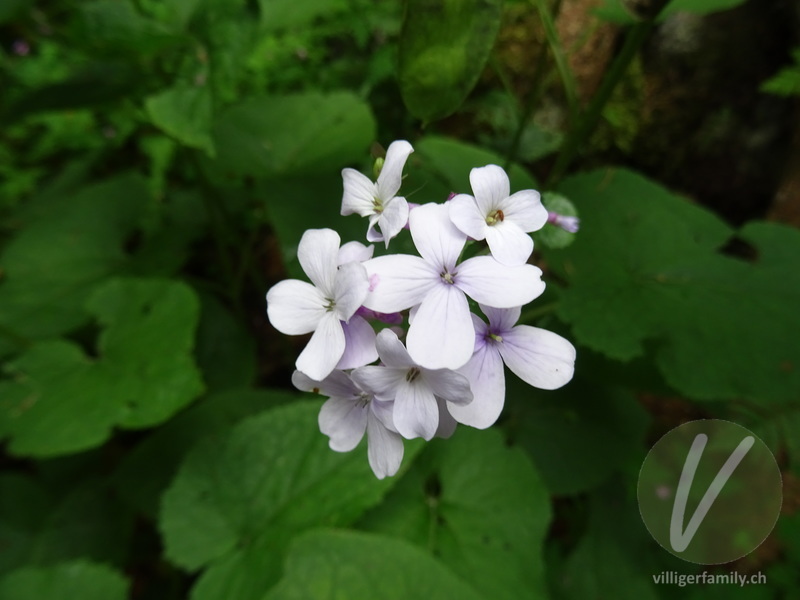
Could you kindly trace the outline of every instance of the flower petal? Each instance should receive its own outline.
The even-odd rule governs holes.
[[[486,228],[486,240],[493,258],[505,265],[514,266],[524,264],[532,254],[534,245],[532,238],[513,222],[506,220]]]
[[[515,266],[503,265],[490,256],[478,256],[467,260],[459,265],[455,284],[469,296],[479,303],[498,308],[509,308],[526,305],[544,291],[545,285],[541,278],[542,271],[537,267],[526,264]]]
[[[501,202],[509,196],[510,190],[510,185],[508,177],[505,171],[500,167],[496,165],[488,165],[480,168],[473,168],[470,173],[470,183],[478,206],[481,214],[488,215],[495,210],[500,208]]]
[[[444,368],[455,369],[464,365],[470,358],[474,344],[474,330],[467,300],[463,292],[454,285],[442,283],[435,285],[422,302],[415,314],[407,336],[407,345],[410,356],[417,364],[428,369],[439,369]]]
[[[376,348],[376,334],[372,327],[363,317],[353,316],[349,322],[343,322],[342,326],[345,336],[345,350],[335,369],[351,369],[363,366],[373,362],[379,357]]]
[[[449,209],[449,216],[454,225],[463,233],[476,240],[482,240],[485,236],[485,230],[487,229],[486,216],[488,216],[481,213],[475,200],[473,197],[465,194],[459,194],[447,202]]]
[[[340,240],[339,234],[330,229],[310,229],[304,233],[299,244],[297,256],[303,270],[316,287],[327,297],[332,297],[334,282],[337,271],[337,262]]]
[[[361,263],[372,258],[374,250],[374,246],[370,245],[368,246],[356,241],[352,241],[342,245],[339,249],[337,257],[337,264],[342,265],[349,262],[356,262]]]
[[[366,307],[379,312],[388,313],[405,310],[421,302],[433,285],[440,281],[439,273],[429,264],[419,257],[410,255],[388,255],[369,260],[364,263],[370,282],[374,284],[373,291],[367,295],[363,303]]]
[[[325,402],[321,408],[318,418],[318,422],[321,432],[329,437],[329,447],[338,452],[348,452],[354,449],[362,439],[367,426],[369,408],[357,399],[347,398],[338,398],[334,397]]]
[[[273,286],[266,295],[268,319],[274,328],[287,335],[300,335],[312,332],[326,313],[325,307],[326,301],[324,295],[320,290],[309,283],[297,280],[284,280]]]
[[[393,401],[384,401],[377,399],[373,399],[370,405],[372,412],[381,422],[389,430],[397,433],[396,429],[393,422],[393,407],[394,409]]]
[[[367,423],[368,447],[368,458],[370,466],[378,480],[396,474],[402,462],[404,451],[403,438],[397,433],[386,428],[377,416],[370,414]]]
[[[480,429],[485,429],[495,423],[502,411],[504,405],[505,391],[505,379],[502,359],[495,344],[487,343],[476,350],[469,362],[459,370],[469,380],[474,400],[468,404],[460,406],[452,404],[449,407],[451,413],[457,421],[466,425]]]
[[[391,143],[387,150],[385,160],[377,180],[377,188],[379,196],[385,203],[396,195],[400,188],[402,181],[402,172],[408,157],[413,151],[411,144],[404,140],[398,140]]]
[[[323,395],[329,397],[335,397],[346,398],[355,397],[361,394],[362,390],[355,385],[351,380],[348,374],[340,370],[335,370],[321,382],[312,379],[303,373],[296,370],[293,374],[291,380],[294,386],[301,391],[311,392]]]
[[[406,376],[406,369],[381,366],[363,366],[352,371],[351,377],[356,384],[366,392],[371,393],[383,400],[389,401],[394,400],[397,389]]]
[[[407,439],[421,437],[426,440],[432,439],[438,427],[439,419],[439,409],[433,393],[423,380],[418,379],[413,382],[402,381],[398,387],[394,405],[393,419],[395,426],[400,434]]]
[[[498,347],[500,354],[510,370],[527,383],[537,388],[551,390],[565,385],[573,377],[576,352],[574,346],[566,339],[550,331],[525,325],[520,325],[505,333],[502,343]]]
[[[347,321],[351,318],[362,304],[368,293],[369,283],[366,270],[362,263],[350,262],[339,267],[335,275],[333,291],[333,299],[335,303],[335,311],[339,319]]]
[[[343,355],[345,348],[345,338],[341,323],[334,312],[327,312],[321,320],[308,343],[296,360],[296,368],[312,379],[322,381],[331,373]]]
[[[391,239],[395,237],[408,223],[409,209],[407,201],[401,197],[396,197],[388,202],[381,214],[378,222],[387,248]]]
[[[457,422],[449,411],[450,405],[445,401],[437,397],[437,404],[439,411],[439,424],[436,432],[435,437],[446,439],[450,438],[457,428]]]
[[[384,329],[378,334],[376,344],[381,361],[386,365],[391,367],[408,368],[416,366],[414,362],[403,344],[399,339],[396,333],[390,329]]]
[[[349,215],[354,213],[362,216],[368,216],[374,213],[375,209],[374,202],[378,192],[377,186],[366,176],[352,168],[345,168],[342,171],[344,189],[341,210],[341,215]]]
[[[521,307],[505,308],[493,308],[479,303],[480,310],[485,314],[489,321],[489,330],[493,333],[501,335],[513,328],[516,324],[520,317],[521,311]]]
[[[530,232],[539,230],[546,224],[548,217],[548,212],[541,202],[540,194],[534,190],[524,190],[515,193],[507,198],[502,202],[500,207],[503,211],[505,220],[513,222],[525,232]]]
[[[436,396],[456,405],[464,405],[470,403],[473,398],[468,379],[462,374],[456,371],[445,369],[427,370],[424,373],[424,378],[427,384]]]
[[[457,229],[450,219],[450,213],[449,206],[441,204],[429,203],[416,208],[409,214],[409,226],[415,246],[422,257],[433,266],[437,273],[445,269],[453,269],[466,242],[466,235]]]

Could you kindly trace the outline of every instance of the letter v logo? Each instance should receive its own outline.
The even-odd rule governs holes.
[[[686,550],[719,494],[741,461],[754,445],[756,439],[752,436],[748,436],[743,439],[728,458],[715,477],[703,496],[684,531],[682,531],[687,502],[694,477],[708,439],[706,434],[701,433],[696,435],[688,454],[681,473],[673,507],[669,533],[670,544],[675,552],[682,552]]]

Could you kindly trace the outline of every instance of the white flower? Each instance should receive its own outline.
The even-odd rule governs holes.
[[[465,234],[477,240],[485,239],[494,258],[505,265],[517,265],[525,263],[533,252],[533,241],[527,233],[537,230],[544,226],[548,219],[548,212],[541,203],[540,194],[533,190],[526,190],[510,195],[510,185],[508,177],[504,170],[495,164],[483,167],[471,169],[470,182],[475,197],[464,194],[457,195],[450,202],[450,217],[457,228]]]
[[[270,322],[279,331],[288,335],[299,335],[313,332],[311,339],[296,361],[296,368],[319,382],[329,375],[343,357],[347,343],[342,321],[348,322],[362,303],[368,292],[369,284],[364,266],[356,261],[337,266],[340,239],[337,233],[329,229],[305,231],[298,247],[298,259],[304,271],[314,285],[298,280],[285,280],[273,286],[267,293],[267,311]],[[351,338],[360,342],[364,327],[358,327]],[[360,356],[366,353],[359,349],[353,352]]]
[[[314,381],[298,371],[293,374],[292,381],[297,388],[303,391],[312,391],[329,397],[320,410],[318,421],[321,432],[330,438],[329,445],[332,450],[339,452],[349,452],[357,446],[366,432],[368,440],[368,458],[370,466],[378,479],[396,474],[402,461],[404,450],[402,438],[395,430],[391,421],[392,403],[375,399],[373,391],[360,388],[344,371],[335,370],[322,381]]]
[[[344,186],[341,214],[346,216],[355,213],[361,216],[369,217],[367,240],[371,242],[384,241],[387,248],[390,240],[398,234],[408,221],[409,208],[405,198],[396,196],[401,186],[403,168],[408,157],[413,150],[411,144],[403,140],[392,142],[387,151],[386,158],[376,182],[372,181],[360,172],[350,168],[343,169],[342,174]],[[376,225],[381,229],[376,231]]]
[[[451,370],[444,369],[430,370],[415,363],[395,333],[388,328],[380,332],[377,337],[377,347],[383,366],[366,366],[353,370],[351,378],[363,388],[372,390],[379,399],[394,399],[393,422],[399,434],[408,439],[419,437],[429,440],[439,431],[445,437],[453,432],[449,423],[444,423],[440,431],[440,401],[446,401],[446,408],[469,403],[472,399],[468,381],[464,376]]]
[[[428,369],[456,369],[464,365],[471,357],[474,344],[474,330],[466,296],[489,306],[507,308],[526,304],[542,293],[544,289],[540,269],[532,265],[506,266],[489,256],[478,256],[456,264],[467,237],[455,227],[449,218],[447,205],[427,204],[414,209],[410,216],[410,232],[421,257],[406,255],[387,255],[364,262],[373,289],[364,301],[366,308],[385,313],[396,312],[417,306],[407,337],[408,352],[416,363]]]
[[[489,325],[473,314],[476,335],[473,357],[458,371],[468,378],[474,397],[473,403],[463,406],[450,406],[450,412],[458,422],[481,429],[491,426],[498,418],[503,408],[505,395],[504,362],[510,370],[527,383],[537,388],[551,390],[565,385],[573,377],[576,354],[574,346],[564,338],[547,330],[525,325],[515,325],[520,316],[521,308],[499,309],[479,305],[489,320]]]

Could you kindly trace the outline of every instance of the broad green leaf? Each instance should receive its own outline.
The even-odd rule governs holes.
[[[413,115],[426,122],[446,117],[456,111],[475,85],[492,48],[501,22],[502,0],[407,0],[399,45],[399,80],[404,103]]]
[[[466,428],[459,430],[451,439],[431,441],[423,454],[382,504],[366,515],[360,525],[368,530],[404,538],[430,551],[454,572],[485,597],[501,600],[546,598],[542,557],[542,547],[551,516],[548,492],[527,457],[517,448],[509,448],[496,430],[479,431]]]
[[[640,176],[622,169],[579,174],[564,182],[560,189],[582,212],[582,228],[572,247],[545,252],[548,264],[570,280],[560,303],[559,316],[572,324],[573,335],[581,342],[618,360],[628,360],[643,353],[645,341],[654,341],[657,364],[670,385],[694,399],[738,398],[776,402],[795,401],[800,384],[800,347],[790,341],[800,336],[800,276],[789,257],[800,253],[800,233],[790,228],[773,224],[749,224],[737,234],[755,247],[759,254],[753,263],[720,254],[717,250],[731,235],[731,230],[708,212],[689,203]]]
[[[350,163],[361,159],[375,136],[375,121],[366,103],[349,92],[327,93],[310,92],[294,95],[250,98],[224,111],[216,121],[214,128],[214,139],[218,154],[215,166],[225,172],[262,178],[317,173],[328,170],[338,170]],[[331,190],[334,199],[342,193]]]
[[[352,600],[408,600],[415,599],[436,600],[478,600],[495,596],[481,596],[429,554],[413,545],[401,540],[376,535],[344,531],[317,530],[299,536],[290,546],[283,577],[278,585],[265,596],[263,600],[326,600],[337,598]]]
[[[180,85],[148,97],[145,101],[145,108],[152,123],[184,145],[189,147],[201,149],[211,156],[215,154],[214,144],[211,136],[212,114],[212,102],[211,93],[207,86],[196,86]]]
[[[28,567],[12,572],[0,579],[0,597],[4,600],[74,600],[78,598],[82,600],[125,600],[128,596],[129,583],[120,572],[107,566],[83,560],[65,563],[50,567]]]
[[[144,207],[150,201],[145,181],[136,176],[124,175],[64,196],[51,195],[30,203],[21,219],[21,229],[6,247],[0,259],[3,275],[0,279],[0,326],[11,330],[26,338],[41,339],[66,332],[87,322],[89,315],[84,308],[87,297],[98,283],[110,274],[124,268],[128,259],[124,251],[125,241],[138,225]],[[5,347],[0,340],[0,355]]]
[[[67,560],[87,558],[123,565],[127,557],[127,544],[133,524],[132,516],[110,495],[108,487],[103,483],[95,481],[84,481],[57,495],[29,476],[8,473],[0,476],[0,549],[0,574],[24,566],[44,566]]]
[[[326,437],[319,432],[317,420],[320,402],[298,402],[271,410],[245,420],[227,432],[199,444],[187,456],[171,486],[163,496],[160,523],[168,558],[189,571],[208,566],[195,587],[192,597],[196,600],[208,600],[234,597],[238,600],[258,600],[279,575],[279,558],[293,534],[318,526],[346,526],[378,502],[394,482],[390,477],[379,482],[371,472],[363,448],[347,454],[335,453],[328,448]],[[406,465],[412,458],[414,445],[406,445]]]
[[[0,434],[11,438],[9,450],[17,455],[52,456],[80,451],[103,443],[116,425],[133,428],[152,426],[165,420],[196,397],[203,390],[200,376],[192,360],[191,352],[198,315],[198,302],[191,289],[183,284],[157,280],[128,280],[114,279],[100,287],[89,300],[88,307],[104,328],[98,340],[98,359],[89,358],[81,348],[71,342],[56,340],[39,343],[23,354],[11,366],[12,381],[0,382]]]
[[[679,12],[688,12],[702,15],[731,9],[743,3],[746,0],[672,0],[661,12],[658,18],[659,22]],[[642,19],[635,14],[636,0],[604,0],[604,4],[596,9],[596,14],[606,20],[620,24],[632,24]],[[631,10],[625,7],[626,3],[631,5]]]
[[[79,4],[80,17],[78,29],[82,36],[83,41],[93,48],[107,54],[119,53],[140,55],[155,53],[175,41],[173,32],[161,23],[147,18],[140,14],[131,0],[93,0]]]
[[[346,10],[348,6],[347,0],[258,0],[261,13],[261,21],[263,29],[267,31],[298,27],[307,26],[315,19]]]
[[[199,402],[156,431],[125,455],[113,476],[113,481],[123,499],[136,509],[149,516],[156,516],[161,494],[167,489],[183,458],[196,443],[203,439],[219,435],[246,417],[263,411],[267,408],[298,400],[298,394],[273,390],[254,390],[240,389],[216,393]]]

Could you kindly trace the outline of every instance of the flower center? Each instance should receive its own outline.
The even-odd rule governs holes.
[[[494,333],[489,333],[487,337],[491,339],[496,342],[502,342],[503,340],[502,336],[499,335]]]
[[[358,397],[356,401],[357,406],[361,408],[366,407],[370,403],[371,399],[371,395],[363,391]]]
[[[419,375],[420,373],[420,369],[416,367],[410,368],[406,375],[406,381],[410,383],[414,381]]]
[[[449,268],[441,273],[440,274],[441,279],[446,283],[450,285],[454,285],[454,278],[458,273],[451,273]]]
[[[375,214],[380,214],[383,212],[384,208],[383,203],[381,199],[377,197],[373,197],[373,206]]]
[[[503,221],[505,217],[503,211],[498,209],[488,215],[485,220],[488,225],[494,225],[499,222]]]
[[[336,305],[334,299],[329,298],[325,298],[327,304],[324,305],[325,311],[329,312],[333,311]]]

